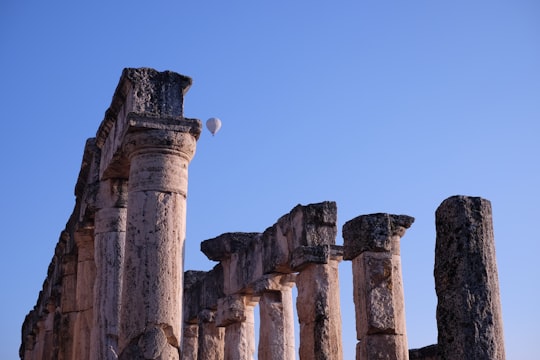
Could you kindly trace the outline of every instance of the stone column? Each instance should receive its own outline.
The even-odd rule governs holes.
[[[75,232],[74,236],[77,247],[78,254],[76,296],[76,313],[73,336],[73,359],[82,360],[90,359],[91,346],[90,342],[93,323],[93,298],[94,282],[96,271],[94,260],[94,242],[92,230],[81,229],[80,231]]]
[[[94,255],[96,267],[96,275],[94,293],[94,314],[92,336],[92,348],[90,359],[95,360],[118,359],[118,345],[121,285],[126,227],[127,181],[122,179],[108,179],[100,182],[98,206],[95,216],[94,243]]]
[[[221,327],[216,327],[215,316],[215,311],[207,309],[205,309],[198,315],[199,323],[198,327],[199,329],[198,342],[199,346],[198,355],[198,359],[202,360],[207,359],[220,360],[224,360],[224,347],[225,329]]]
[[[216,318],[216,326],[225,327],[225,339],[224,360],[252,360],[255,352],[254,317],[254,307],[257,303],[252,300],[250,296],[236,295],[230,295],[218,300],[218,310]]]
[[[403,287],[401,270],[400,249],[400,239],[413,222],[414,218],[402,215],[379,214],[360,216],[344,224],[343,228],[344,248],[344,260],[352,260],[354,294],[353,292],[356,314],[356,329],[358,342],[356,352],[356,360],[385,359],[408,360],[408,347],[406,334]]]
[[[299,351],[300,359],[338,360],[343,358],[339,289],[338,260],[328,258],[329,251],[322,250],[327,253],[325,263],[311,262],[306,262],[301,266],[295,266],[299,271],[296,278],[298,293],[296,303],[298,319],[300,326],[300,346]],[[313,248],[330,249],[330,246],[313,247]],[[313,255],[310,249],[309,256]],[[306,246],[303,250],[308,249]]]
[[[435,255],[435,285],[438,298],[437,313],[439,355],[441,359],[479,360],[484,359],[505,359],[503,329],[492,219],[491,205],[489,201],[478,197],[454,196],[445,200],[436,211],[436,227],[437,233]]]
[[[260,317],[259,337],[258,356],[258,360],[271,360],[276,359],[291,360],[295,359],[295,346],[294,321],[292,289],[296,277],[292,274],[287,275],[276,275],[268,277],[260,286],[262,289],[257,293],[260,293],[259,307]]]
[[[143,118],[139,117],[135,120],[142,127],[132,129],[124,139],[124,147],[130,163],[128,194],[127,224],[122,292],[122,302],[119,347],[121,354],[119,359],[180,359],[179,348],[181,341],[183,282],[183,256],[185,232],[188,165],[195,151],[197,137],[188,132],[175,131],[171,129],[150,128],[149,124],[159,127],[154,118]]]

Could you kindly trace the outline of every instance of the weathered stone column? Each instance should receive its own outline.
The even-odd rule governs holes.
[[[120,312],[121,286],[126,228],[127,198],[127,181],[122,179],[108,179],[100,182],[100,186],[98,198],[98,209],[95,214],[94,245],[94,255],[96,267],[96,275],[94,293],[94,319],[92,335],[92,350],[89,358],[95,360],[118,359],[118,343]]]
[[[295,279],[295,274],[290,274],[286,275],[279,275],[269,276],[258,284],[256,291],[260,295],[259,306],[260,318],[259,335],[258,360],[271,360],[276,359],[291,360],[295,359],[295,348],[294,319],[292,289]]]
[[[93,298],[94,282],[96,270],[94,260],[94,242],[92,230],[79,229],[74,235],[78,250],[77,276],[76,295],[76,306],[77,314],[75,318],[73,337],[73,359],[84,360],[89,359],[91,348],[90,340],[91,338],[91,331],[93,324]]]
[[[178,359],[181,338],[183,279],[183,256],[185,232],[187,182],[187,167],[195,151],[196,137],[189,133],[155,129],[142,129],[127,135],[126,141],[130,162],[130,171],[128,193],[127,227],[125,253],[125,264],[122,288],[121,333],[119,347],[122,354],[120,359],[131,359],[140,356],[144,359]]]
[[[182,360],[211,359],[221,360],[224,356],[224,337],[225,329],[216,327],[215,316],[218,299],[224,296],[223,291],[223,270],[222,266],[218,264],[211,270],[207,272],[201,271],[186,271],[184,277],[184,302],[183,306],[184,318],[184,338],[182,342]]]
[[[220,327],[225,327],[225,339],[224,360],[252,360],[255,352],[254,315],[254,307],[257,303],[252,300],[250,296],[236,295],[230,295],[218,300],[218,310],[216,316],[216,325]]]
[[[360,216],[345,223],[343,227],[344,249],[344,260],[352,260],[353,275],[354,299],[356,314],[356,327],[358,343],[356,353],[356,360],[385,359],[408,360],[408,347],[406,334],[404,300],[400,254],[400,239],[413,222],[414,218],[404,215],[393,215],[380,213],[369,215]]]
[[[178,359],[182,324],[183,252],[185,236],[185,221],[188,165],[194,154],[197,140],[202,129],[200,120],[183,118],[183,96],[191,84],[190,78],[169,71],[161,72],[146,68],[124,70],[110,106],[96,136],[96,144],[101,151],[99,179],[128,179],[127,213],[124,258],[124,269],[122,279],[120,322],[118,345],[119,359]]]
[[[492,219],[491,205],[489,201],[478,197],[454,196],[445,200],[436,211],[436,227],[437,233],[435,255],[435,285],[438,298],[437,313],[439,355],[441,359],[479,360],[484,359],[505,359],[503,329]]]
[[[225,329],[221,327],[216,326],[215,318],[216,312],[209,309],[205,309],[198,315],[199,323],[198,327],[199,329],[198,342],[199,344],[198,359],[202,360],[207,359],[224,360],[224,347]]]
[[[331,246],[322,246],[302,247],[296,250],[293,256],[293,267],[299,271],[296,278],[298,292],[296,303],[298,319],[300,326],[300,346],[299,351],[300,359],[336,360],[343,359],[340,303],[339,290],[339,277],[338,266],[342,256],[332,256]]]

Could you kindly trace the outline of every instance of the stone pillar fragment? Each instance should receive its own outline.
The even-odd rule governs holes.
[[[269,276],[258,284],[257,293],[260,294],[259,307],[260,317],[258,359],[262,360],[285,359],[283,360],[295,359],[294,318],[292,295],[292,286],[294,285],[295,277],[294,273],[287,275],[279,275]]]
[[[94,320],[92,335],[92,343],[91,360],[117,359],[118,355],[118,345],[120,306],[125,237],[126,229],[127,181],[122,179],[110,179],[100,182],[98,206],[95,216],[94,242],[96,273],[94,299]]]
[[[478,197],[454,196],[445,200],[436,211],[436,227],[437,233],[435,255],[435,285],[438,298],[437,313],[439,355],[441,359],[479,360],[484,359],[505,359],[503,329],[492,219],[491,205],[489,201]]]
[[[344,248],[344,259],[352,261],[353,274],[354,298],[356,313],[356,327],[358,343],[356,353],[356,360],[384,359],[408,360],[408,350],[405,323],[404,301],[399,242],[405,231],[413,223],[414,218],[402,215],[379,214],[360,216],[344,224],[343,228]]]
[[[198,339],[199,333],[199,328],[198,324],[184,324],[183,330],[182,347],[182,359],[187,360],[197,360],[199,343]]]
[[[221,327],[216,327],[215,316],[215,311],[205,309],[198,315],[199,323],[198,327],[199,329],[198,341],[199,345],[198,352],[198,359],[207,359],[224,360],[224,347],[225,329]]]
[[[225,327],[225,339],[224,360],[252,360],[255,352],[254,317],[254,307],[257,302],[253,302],[249,296],[235,295],[230,295],[218,300],[218,309],[216,317],[216,326]]]
[[[341,317],[340,309],[338,264],[338,260],[328,260],[327,264],[311,263],[305,265],[298,274],[296,278],[298,293],[296,302],[298,319],[300,326],[300,359],[338,360],[343,358],[342,348]]]

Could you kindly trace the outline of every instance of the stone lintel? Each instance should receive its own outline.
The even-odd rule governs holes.
[[[255,294],[260,294],[267,291],[281,291],[285,287],[291,287],[295,284],[296,274],[290,273],[292,274],[271,274],[263,275],[259,280],[254,283],[253,288]]]
[[[332,260],[341,261],[343,256],[343,247],[338,245],[321,245],[319,246],[300,246],[293,251],[291,258],[291,266],[294,271],[300,271],[308,265],[311,264],[326,264]]]
[[[326,201],[320,203],[305,205],[298,205],[292,209],[289,213],[281,217],[273,226],[268,228],[264,233],[261,241],[263,249],[263,272],[266,274],[277,273],[289,273],[294,271],[291,267],[291,255],[294,250],[303,246],[307,246],[334,245],[337,232],[337,209],[336,202]]]
[[[290,246],[293,249],[303,246],[334,245],[337,232],[337,206],[335,202],[331,201],[324,202],[306,205],[298,205],[287,215],[281,218],[278,222],[281,226],[283,222],[289,222],[294,231],[292,235]]]
[[[360,254],[367,251],[376,252],[393,252],[393,237],[402,237],[414,221],[413,217],[405,215],[395,215],[384,213],[375,213],[377,214],[363,215],[355,218],[345,223],[342,230],[344,241],[344,260],[351,260]]]
[[[235,232],[233,233],[224,233],[215,238],[206,240],[201,243],[201,250],[210,260],[219,261],[229,258],[234,253],[238,253],[244,251],[249,245],[253,241],[259,237],[261,233],[249,233]]]

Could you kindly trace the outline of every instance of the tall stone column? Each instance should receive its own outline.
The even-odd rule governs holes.
[[[402,215],[379,214],[360,216],[345,223],[343,227],[344,249],[344,260],[352,260],[354,294],[353,292],[356,314],[356,328],[358,342],[356,352],[356,360],[385,359],[408,360],[408,348],[405,323],[404,298],[400,254],[400,239],[413,222],[414,218]]]
[[[454,196],[445,200],[436,211],[436,227],[437,233],[435,255],[435,285],[438,298],[437,313],[439,355],[441,359],[479,360],[484,359],[505,359],[504,339],[493,229],[491,205],[489,201],[478,197]]]
[[[257,303],[252,300],[250,296],[236,295],[230,295],[218,300],[218,309],[216,319],[216,326],[225,327],[225,337],[224,360],[252,360],[255,352],[254,315],[254,307]]]
[[[256,292],[260,293],[259,308],[260,316],[258,360],[271,360],[276,359],[291,360],[295,359],[295,348],[294,319],[292,289],[295,278],[294,274],[278,275],[270,276],[266,279],[260,285],[261,290]]]
[[[300,359],[338,360],[343,358],[342,347],[341,318],[339,292],[339,280],[338,269],[339,261],[330,259],[326,264],[316,263],[310,263],[303,266],[296,278],[298,293],[296,302],[298,319],[300,326],[300,346],[299,351]]]
[[[122,302],[119,347],[121,352],[120,359],[180,359],[179,348],[181,342],[183,279],[183,256],[185,233],[188,165],[195,151],[197,137],[189,132],[177,131],[170,129],[152,128],[146,124],[154,124],[156,119],[139,117],[135,120],[142,126],[129,132],[124,139],[125,150],[130,162],[128,193],[127,228],[125,250],[125,263],[122,290]]]
[[[92,334],[92,350],[90,356],[92,360],[118,359],[118,341],[120,318],[120,301],[126,227],[127,201],[127,181],[122,179],[109,179],[100,182],[100,186],[98,198],[98,209],[95,214],[94,245],[94,255],[96,267],[96,275],[94,293],[94,320]]]

